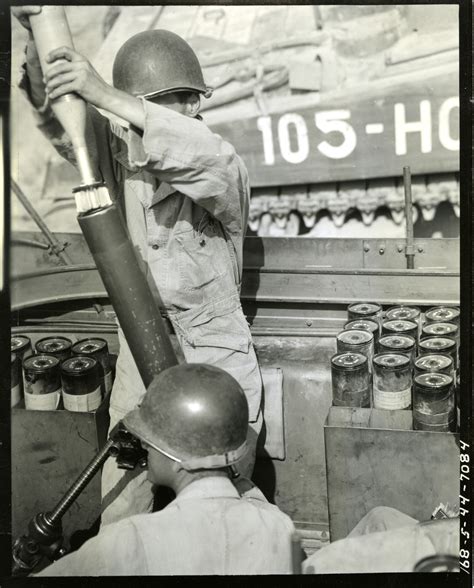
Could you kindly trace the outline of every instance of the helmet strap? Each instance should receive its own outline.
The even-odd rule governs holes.
[[[199,469],[215,469],[227,467],[235,463],[243,457],[248,450],[247,441],[245,440],[243,444],[236,449],[222,454],[191,458],[189,459],[180,461],[181,467],[186,470],[191,471]]]

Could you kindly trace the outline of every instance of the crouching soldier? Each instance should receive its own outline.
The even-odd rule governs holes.
[[[153,380],[139,408],[130,412],[123,420],[128,430],[138,437],[148,453],[148,479],[151,483],[168,486],[176,492],[177,498],[161,511],[136,515],[103,527],[97,536],[85,543],[79,550],[64,557],[42,571],[40,576],[85,575],[165,575],[283,574],[292,572],[291,549],[292,521],[275,506],[268,503],[256,486],[241,496],[230,479],[229,466],[242,459],[247,449],[248,407],[245,395],[237,382],[222,369],[202,364],[184,364],[167,369]]]

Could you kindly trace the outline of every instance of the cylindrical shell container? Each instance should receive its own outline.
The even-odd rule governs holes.
[[[74,356],[62,362],[61,367],[61,378],[64,408],[67,410],[78,412],[88,412],[96,410],[100,405],[102,399],[101,388],[100,365],[93,357],[81,356]]]
[[[52,337],[46,337],[38,340],[35,346],[37,353],[51,355],[57,358],[61,362],[71,356],[72,341],[66,337],[58,336],[54,336]]]
[[[344,330],[353,330],[351,329],[359,330],[363,330],[371,332],[373,336],[374,342],[374,352],[377,348],[380,331],[380,327],[379,323],[375,320],[367,319],[356,319],[346,322],[344,326]]]
[[[456,423],[455,404],[453,378],[445,374],[436,373],[418,375],[414,378],[413,393],[413,426],[415,430],[421,430],[445,432],[454,430]]]
[[[411,391],[412,385],[411,360],[405,355],[400,353],[379,353],[374,356],[373,363],[373,406],[378,409],[395,410],[409,409],[411,407],[412,397]]]
[[[379,340],[378,353],[402,353],[411,359],[412,365],[415,360],[416,352],[416,341],[412,336],[400,334],[402,335],[383,335]]]
[[[350,330],[344,330],[336,336],[337,353],[351,352],[352,353],[360,353],[366,356],[368,361],[368,368],[370,373],[374,351],[373,336],[371,332],[363,330],[348,329]]]
[[[460,310],[454,307],[438,306],[430,309],[425,312],[425,323],[446,322],[452,322],[459,326],[460,324]]]
[[[416,307],[404,306],[395,306],[388,309],[385,313],[385,320],[406,320],[416,322],[418,326],[418,335],[421,330],[421,316],[420,309]]]
[[[431,354],[427,355],[421,355],[415,359],[414,368],[414,376],[429,373],[443,373],[452,377],[454,376],[454,364],[451,356],[443,354]]]
[[[20,401],[22,396],[21,375],[21,364],[20,359],[15,353],[11,353],[11,407],[16,406]]]
[[[382,313],[382,308],[379,304],[372,302],[357,302],[349,305],[347,311],[349,320],[372,318],[380,324]]]
[[[370,377],[367,358],[365,355],[358,353],[340,353],[334,355],[331,359],[331,367],[333,398],[333,406],[346,406],[370,408]]]
[[[397,320],[393,320],[383,321],[382,326],[382,335],[408,335],[412,337],[417,341],[418,335],[418,325],[416,322],[407,320],[395,319]]]
[[[113,380],[107,341],[100,338],[89,338],[77,342],[72,348],[73,355],[90,356],[97,360],[99,364],[99,369],[101,377],[101,388],[103,395],[107,394],[112,388]]]
[[[421,338],[422,339],[429,337],[448,337],[452,338],[456,340],[459,347],[459,330],[458,326],[454,323],[444,323],[440,322],[438,323],[429,323],[424,325],[422,329]]]
[[[11,337],[11,352],[16,354],[19,357],[20,363],[26,358],[32,355],[33,353],[31,342],[30,338],[26,336],[22,335],[16,335]]]
[[[428,338],[420,340],[419,345],[419,356],[429,354],[446,354],[452,357],[454,366],[454,369],[457,369],[457,346],[455,340],[447,337],[428,337]]]
[[[34,355],[23,360],[23,375],[25,406],[27,409],[38,410],[55,410],[59,404],[61,389],[59,366],[59,360],[54,356],[44,355]]]

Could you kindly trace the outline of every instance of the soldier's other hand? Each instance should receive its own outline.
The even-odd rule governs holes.
[[[69,93],[77,93],[85,100],[95,106],[101,107],[105,106],[105,104],[108,86],[86,58],[71,48],[67,47],[61,47],[50,52],[46,58],[46,62],[52,65],[46,71],[44,75],[45,90],[49,98],[53,100]]]
[[[30,6],[22,6],[12,7],[11,11],[13,15],[20,23],[23,27],[29,31],[31,31],[31,28],[29,18],[31,15],[35,15],[41,13],[41,6],[32,5]]]

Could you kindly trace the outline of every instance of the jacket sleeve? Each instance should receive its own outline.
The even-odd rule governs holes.
[[[247,225],[244,217],[248,214],[249,186],[248,174],[244,164],[231,145],[209,129],[201,120],[185,116],[170,109],[143,100],[145,115],[145,126],[143,136],[136,133],[131,133],[129,144],[129,156],[131,165],[138,168],[143,168],[193,200],[219,220],[232,232],[239,232]]]
[[[143,545],[130,518],[108,525],[101,530],[98,535],[90,539],[76,551],[58,560],[35,575],[48,577],[53,576],[102,576],[125,575],[145,575],[147,571],[146,561],[143,555]]]

